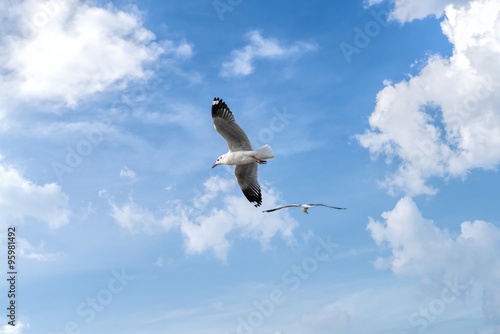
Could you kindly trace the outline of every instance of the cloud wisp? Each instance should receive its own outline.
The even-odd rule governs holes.
[[[294,56],[299,56],[305,53],[313,51],[317,49],[316,43],[299,41],[287,47],[277,40],[272,38],[264,38],[259,31],[254,31],[247,33],[246,38],[250,43],[243,48],[232,51],[231,56],[231,60],[223,63],[220,73],[221,77],[243,77],[252,74],[255,70],[255,62],[260,59],[282,59]]]

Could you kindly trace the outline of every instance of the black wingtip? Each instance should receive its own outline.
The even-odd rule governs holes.
[[[219,117],[227,119],[229,119],[233,117],[231,112],[229,108],[225,102],[220,98],[216,97],[213,101],[212,106],[212,117]]]
[[[259,194],[254,200],[250,200],[250,199],[248,200],[252,203],[256,203],[253,205],[257,208],[261,206],[262,204],[262,198],[260,192]]]
[[[243,193],[250,203],[254,204],[255,207],[257,207],[261,206],[262,202],[262,196],[259,188],[256,192],[256,189],[255,189],[248,188],[243,190],[242,189]]]
[[[222,98],[216,97],[215,97],[213,101],[213,102],[212,106],[214,107],[216,106],[220,108],[221,106],[225,105],[225,103]]]

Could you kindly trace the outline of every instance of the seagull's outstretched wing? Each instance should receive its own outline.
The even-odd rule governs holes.
[[[344,210],[347,208],[344,208],[332,206],[327,205],[323,204],[307,204],[312,207],[313,206],[320,206],[332,208],[335,209]]]
[[[292,204],[288,205],[272,209],[263,211],[264,212],[271,212],[279,210],[290,207],[300,207],[300,204]]]
[[[239,185],[242,191],[245,196],[251,203],[255,203],[255,207],[259,207],[262,203],[262,198],[260,186],[257,179],[258,170],[258,166],[257,162],[253,162],[253,163],[241,165],[237,165],[235,168],[235,175]]]
[[[344,210],[347,208],[343,208],[321,204],[291,204],[289,205],[288,205],[272,209],[263,211],[264,212],[271,212],[285,208],[292,207],[300,207],[304,213],[308,213],[307,210],[311,207],[316,206],[320,206],[332,208],[335,209]]]
[[[237,151],[248,151],[253,149],[249,140],[246,134],[236,122],[232,113],[224,101],[218,98],[214,98],[212,108],[212,119],[216,130],[223,136],[227,143],[230,152]]]

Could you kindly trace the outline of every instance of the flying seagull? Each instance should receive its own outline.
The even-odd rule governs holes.
[[[319,206],[327,207],[335,209],[344,210],[347,208],[343,208],[321,204],[291,204],[289,205],[288,205],[272,209],[263,211],[264,212],[271,212],[286,208],[291,207],[300,207],[304,213],[308,214],[308,210],[310,207]]]
[[[254,150],[247,136],[237,123],[231,111],[223,100],[218,98],[214,98],[212,106],[212,118],[215,128],[228,144],[229,152],[220,156],[212,167],[213,168],[220,164],[229,165],[236,165],[235,170],[235,176],[242,191],[246,198],[257,207],[262,204],[262,197],[260,187],[257,179],[258,171],[258,164],[266,164],[268,160],[274,159],[273,151],[269,145],[265,145],[257,150]]]

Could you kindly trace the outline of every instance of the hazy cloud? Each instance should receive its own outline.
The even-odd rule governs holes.
[[[228,77],[247,76],[255,71],[255,61],[259,59],[280,59],[289,57],[295,55],[300,55],[317,49],[317,46],[313,43],[299,41],[290,46],[285,46],[277,40],[272,38],[264,38],[259,31],[251,31],[246,36],[250,43],[243,48],[232,51],[231,56],[231,60],[223,63],[220,75],[224,77]]]
[[[7,222],[12,222],[18,220],[22,220],[26,217],[31,217],[37,220],[45,222],[51,228],[57,228],[69,222],[70,211],[68,207],[69,198],[61,189],[59,185],[53,183],[41,185],[36,184],[24,177],[13,167],[0,163],[0,220]]]

